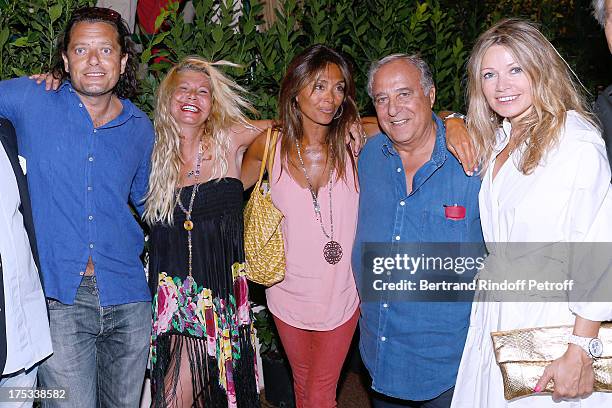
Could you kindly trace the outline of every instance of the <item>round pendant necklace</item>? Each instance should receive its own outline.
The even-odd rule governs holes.
[[[202,159],[202,143],[200,140],[199,150],[196,159],[196,166],[195,171],[191,170],[195,176],[195,183],[192,187],[192,192],[190,198],[189,205],[187,210],[181,202],[181,198],[182,186],[177,193],[177,204],[181,210],[185,215],[185,220],[182,227],[187,231],[188,237],[188,273],[191,278],[192,274],[192,232],[194,225],[191,219],[194,201],[199,187],[200,168]],[[189,172],[187,177],[190,177]]]
[[[324,227],[317,195],[315,192],[309,176],[306,169],[301,153],[300,142],[296,140],[296,147],[299,161],[305,176],[312,199],[315,215],[319,222],[324,235],[329,241],[324,245],[323,252],[323,256],[327,263],[334,265],[338,263],[341,259],[343,254],[341,244],[334,240],[333,212],[332,209],[332,170],[330,167],[328,184],[330,215],[330,234],[328,234]]]
[[[182,189],[182,187],[177,194],[177,203],[179,207],[185,214],[186,219],[183,224],[183,228],[187,231],[188,237],[188,262],[189,276],[192,276],[192,232],[194,225],[191,219],[192,210],[195,197],[198,190],[199,184],[192,185],[192,193],[191,195],[188,210],[184,207],[181,201],[180,196]]]

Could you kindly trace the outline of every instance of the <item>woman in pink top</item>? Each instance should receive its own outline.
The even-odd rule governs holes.
[[[281,137],[274,154],[274,163],[270,179],[274,204],[284,215],[282,230],[285,239],[286,275],[284,280],[266,291],[268,306],[273,315],[293,372],[297,407],[335,408],[337,383],[358,319],[359,301],[350,262],[356,225],[359,193],[355,159],[345,143],[345,136],[358,117],[355,101],[355,87],[348,62],[334,50],[322,45],[316,45],[308,48],[293,59],[281,84],[279,107]],[[264,154],[266,136],[264,132],[250,147],[243,162],[242,178],[246,188],[255,183]],[[364,135],[360,128],[355,134]]]

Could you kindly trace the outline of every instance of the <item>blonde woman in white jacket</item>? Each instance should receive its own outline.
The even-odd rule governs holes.
[[[474,47],[468,64],[469,128],[483,178],[479,199],[482,229],[490,253],[483,274],[511,279],[520,279],[530,272],[538,273],[536,265],[544,264],[545,243],[612,242],[612,195],[610,187],[610,169],[603,140],[572,78],[569,67],[543,35],[531,23],[511,18],[498,23],[481,35]],[[573,334],[585,338],[596,338],[602,321],[612,319],[612,303],[535,302],[506,302],[490,299],[486,293],[478,295],[473,305],[470,326],[456,384],[452,408],[547,407],[597,407],[612,406],[612,394],[593,393],[594,376],[591,356],[577,344],[568,344],[567,351],[548,366],[530,396],[510,401],[504,399],[502,376],[494,356],[491,332],[534,327],[573,325]],[[507,243],[531,243],[533,252],[525,266],[507,262]],[[599,272],[591,271],[597,279],[607,279],[609,265]],[[541,393],[550,381],[554,381],[554,395]],[[563,265],[563,259],[553,261]]]

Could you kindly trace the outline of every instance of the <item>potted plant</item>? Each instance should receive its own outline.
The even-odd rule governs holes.
[[[294,397],[291,372],[273,321],[272,314],[265,308],[254,313],[254,325],[256,330],[256,334],[260,344],[260,352],[264,379],[265,395],[266,401],[278,407],[287,408],[291,408],[295,407]]]

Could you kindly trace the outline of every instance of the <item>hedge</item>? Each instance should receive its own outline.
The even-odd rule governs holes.
[[[324,43],[341,51],[353,61],[358,92],[357,102],[362,112],[371,114],[373,110],[365,89],[367,71],[372,60],[394,52],[420,53],[431,66],[437,88],[437,108],[461,110],[464,104],[463,86],[465,66],[470,44],[485,25],[500,17],[508,7],[518,7],[519,0],[491,2],[487,0],[472,1],[352,0],[281,0],[274,23],[264,30],[263,0],[244,0],[237,7],[234,0],[194,0],[196,17],[193,23],[185,23],[177,11],[179,3],[171,3],[156,22],[164,29],[157,35],[135,34],[133,39],[143,49],[139,56],[142,66],[142,91],[136,103],[147,112],[151,113],[157,84],[170,65],[186,55],[198,54],[210,60],[224,59],[243,65],[238,69],[229,69],[229,74],[250,91],[250,99],[264,118],[275,117],[279,83],[289,62],[295,54],[311,44]],[[0,0],[0,79],[44,71],[50,66],[54,42],[73,9],[95,3],[87,0]],[[559,9],[571,1],[544,1],[538,6],[545,11],[552,25],[562,18]],[[533,12],[529,17],[538,18]]]

